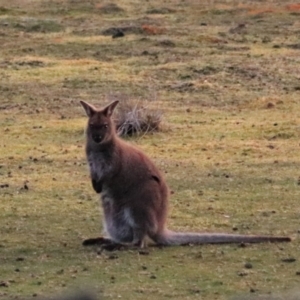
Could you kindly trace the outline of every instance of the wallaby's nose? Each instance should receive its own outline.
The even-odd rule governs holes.
[[[93,137],[92,138],[95,143],[100,143],[102,140],[102,136],[100,135],[95,134],[91,136]]]

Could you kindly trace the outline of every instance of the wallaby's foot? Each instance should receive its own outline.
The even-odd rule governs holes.
[[[115,251],[128,249],[128,246],[121,244],[116,243],[111,241],[111,243],[101,245],[101,249],[103,250],[110,251]]]
[[[126,250],[130,249],[135,250],[141,251],[143,252],[145,248],[145,243],[142,241],[135,244],[122,244],[116,243],[112,241],[109,243],[101,245],[101,249],[109,251]],[[145,252],[147,252],[146,250]]]
[[[101,250],[111,251],[124,250],[131,248],[141,249],[144,245],[144,243],[138,243],[134,245],[130,245],[132,246],[117,243],[108,238],[100,237],[96,237],[98,238],[92,238],[84,240],[82,243],[83,246],[100,246]]]
[[[96,238],[92,238],[84,240],[82,243],[83,246],[89,246],[98,245],[96,246],[108,245],[112,243],[113,243],[110,239],[102,237],[98,237]]]

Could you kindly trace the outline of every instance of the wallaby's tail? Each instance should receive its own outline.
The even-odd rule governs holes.
[[[175,232],[167,230],[162,235],[157,235],[152,239],[158,244],[167,246],[170,245],[176,245],[199,244],[207,244],[240,243],[252,243],[275,242],[291,242],[291,237],[275,236],[251,235],[228,234],[224,233],[189,233]]]

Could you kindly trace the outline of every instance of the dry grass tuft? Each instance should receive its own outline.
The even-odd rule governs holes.
[[[115,121],[118,133],[121,136],[131,136],[135,134],[148,133],[148,132],[159,131],[162,120],[163,113],[156,105],[152,105],[154,101],[144,100],[140,100],[132,99],[124,95],[114,95],[109,97],[110,101],[113,100],[119,100],[120,102],[117,110],[115,114]]]

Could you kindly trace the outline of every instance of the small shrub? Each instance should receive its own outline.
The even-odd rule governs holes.
[[[161,127],[162,115],[162,111],[153,105],[153,101],[143,100],[130,99],[123,96],[119,103],[118,108],[115,114],[115,120],[117,131],[120,136],[131,136],[135,134],[146,133],[155,131],[159,131]]]

